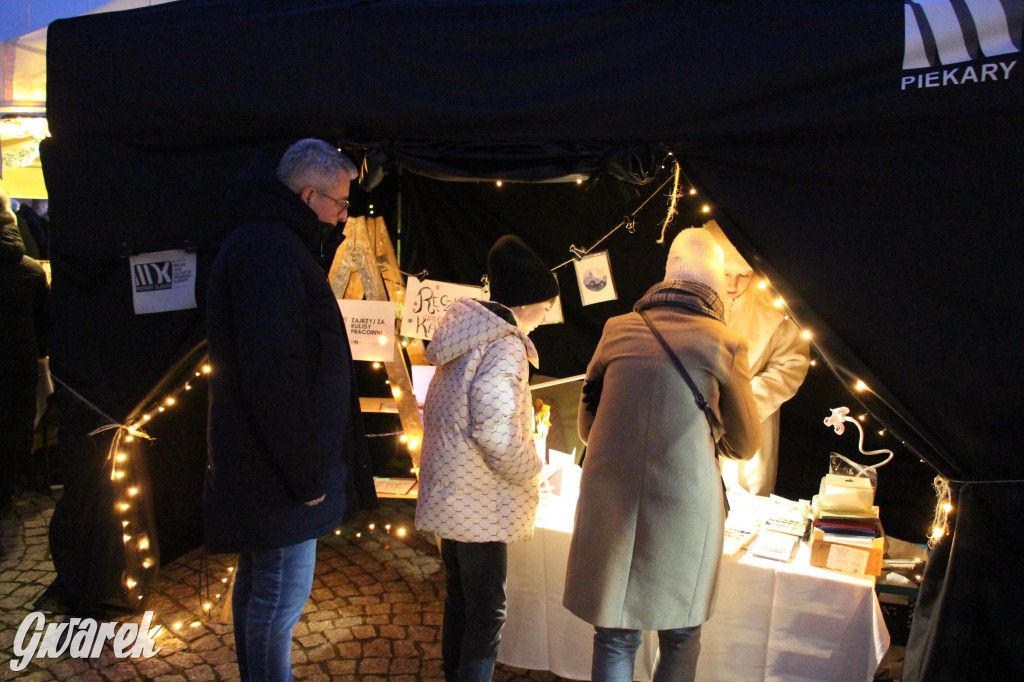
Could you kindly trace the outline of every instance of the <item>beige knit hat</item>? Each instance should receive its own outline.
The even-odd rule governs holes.
[[[699,282],[720,292],[724,287],[724,260],[723,251],[708,231],[701,228],[688,228],[683,230],[676,236],[671,245],[666,265],[665,280],[690,280]]]

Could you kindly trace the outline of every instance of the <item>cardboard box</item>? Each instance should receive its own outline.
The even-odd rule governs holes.
[[[851,544],[845,544],[839,541],[831,542],[824,540],[825,532],[819,529],[814,529],[811,538],[811,550],[810,565],[816,567],[827,568],[844,572],[877,576],[881,574],[885,540],[884,536],[874,538],[870,547]]]

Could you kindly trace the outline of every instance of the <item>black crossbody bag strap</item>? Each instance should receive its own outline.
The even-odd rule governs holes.
[[[698,388],[683,364],[659,331],[654,325],[645,311],[640,311],[639,313],[661,345],[688,386],[693,394],[695,403],[704,414],[708,422],[715,448],[715,459],[719,460],[718,443],[724,432],[724,428],[708,402]],[[723,479],[723,498],[725,503],[727,513],[730,507]]]

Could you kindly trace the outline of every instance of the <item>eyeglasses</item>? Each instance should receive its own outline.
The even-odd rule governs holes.
[[[320,189],[313,187],[314,191],[333,202],[338,207],[340,211],[344,212],[348,210],[351,205],[349,201],[336,199]]]

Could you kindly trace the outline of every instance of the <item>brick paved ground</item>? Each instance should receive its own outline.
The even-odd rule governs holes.
[[[311,598],[295,631],[292,657],[296,680],[393,680],[397,682],[443,679],[440,669],[440,628],[443,606],[443,569],[432,540],[411,530],[412,501],[387,501],[381,510],[358,520],[319,542],[317,566]],[[41,493],[21,492],[16,496],[15,517],[4,521],[3,535],[6,552],[0,562],[0,680],[156,680],[160,682],[197,682],[238,679],[230,623],[221,622],[233,556],[215,554],[205,559],[199,549],[165,566],[145,608],[155,611],[155,623],[164,626],[156,640],[162,651],[149,660],[116,659],[108,645],[97,659],[35,659],[19,674],[10,669],[16,630],[55,575],[48,549],[47,528],[55,500]],[[499,665],[494,680],[552,682],[562,679],[550,673],[521,670]],[[199,582],[207,575],[209,590]],[[140,614],[121,621],[140,621]],[[47,614],[48,623],[60,617]],[[399,538],[399,528],[407,531]]]

